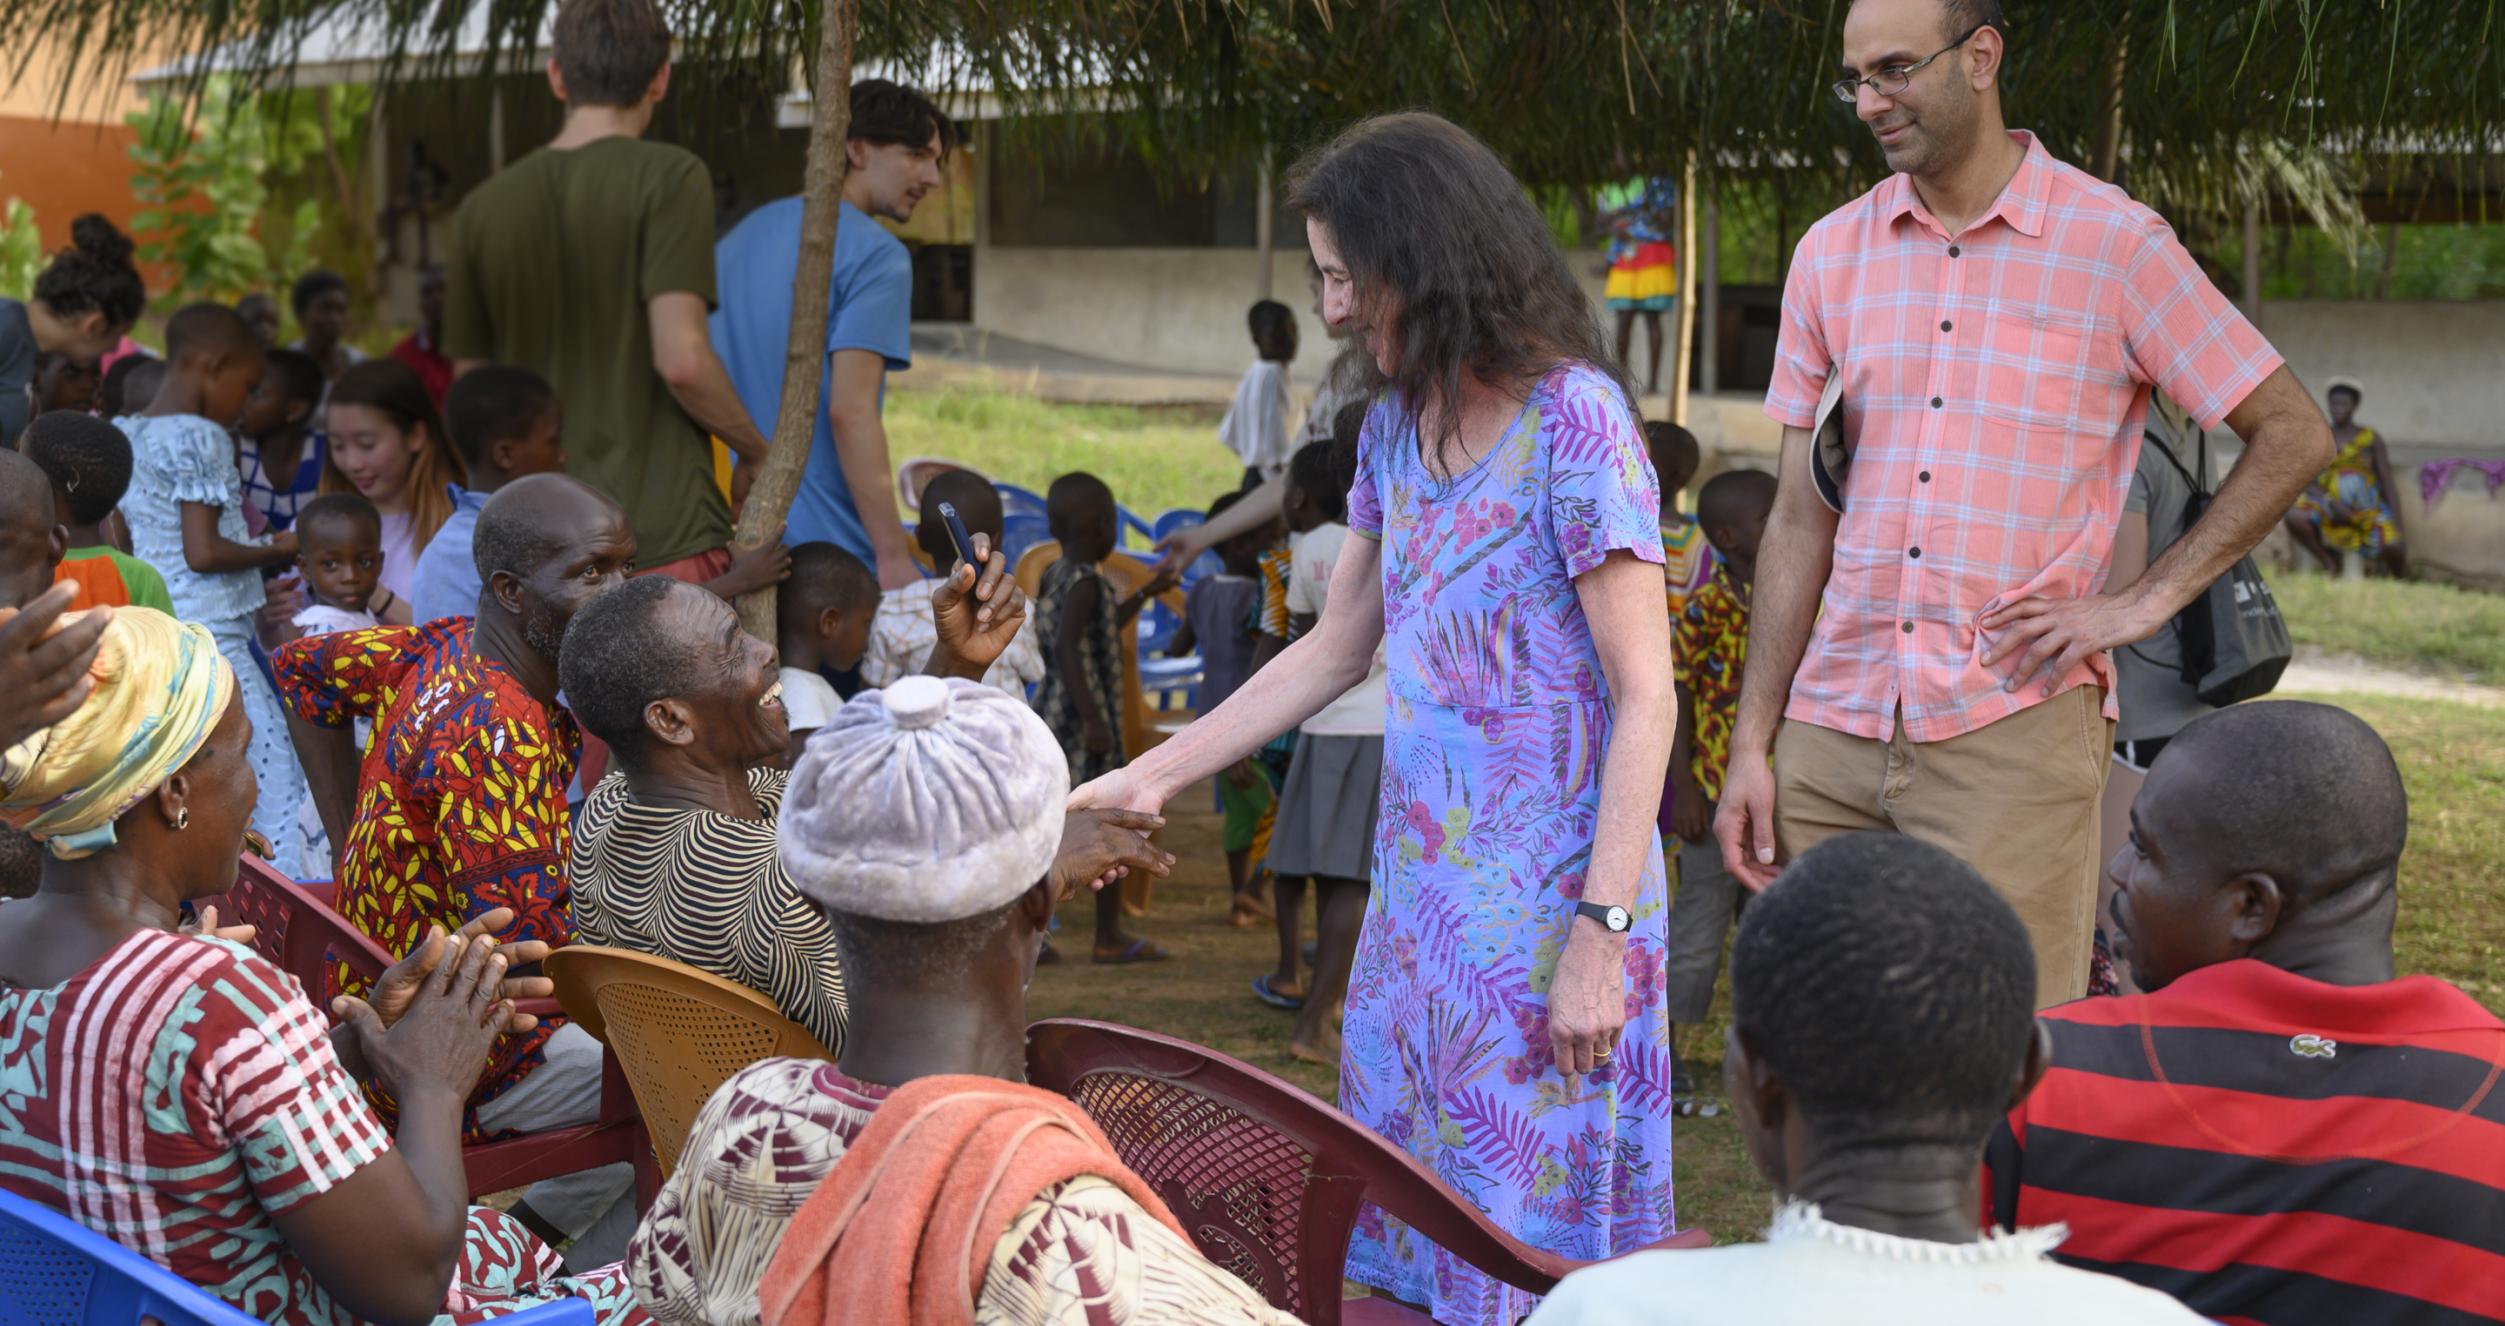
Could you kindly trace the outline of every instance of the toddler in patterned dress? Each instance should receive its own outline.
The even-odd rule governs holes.
[[[1074,786],[1118,769],[1124,764],[1121,634],[1149,600],[1178,582],[1171,572],[1160,572],[1128,595],[1118,596],[1101,568],[1118,538],[1118,508],[1109,486],[1083,471],[1056,478],[1047,493],[1047,519],[1063,557],[1045,572],[1033,605],[1036,634],[1049,662],[1032,698],[1033,707],[1062,744]],[[1097,892],[1094,962],[1109,964],[1164,960],[1169,953],[1152,942],[1121,930],[1121,889],[1107,888]]]
[[[297,536],[290,530],[254,539],[247,531],[242,484],[227,423],[236,420],[266,368],[265,352],[247,323],[227,306],[200,302],[178,311],[167,323],[165,379],[152,398],[113,422],[129,437],[133,454],[132,480],[119,506],[137,556],[153,565],[164,579],[176,618],[207,627],[234,671],[252,729],[250,760],[260,785],[252,822],[283,866],[298,862],[301,843],[296,809],[307,800],[306,784],[292,748],[284,710],[254,647],[257,616],[268,600],[261,572],[295,560]]]

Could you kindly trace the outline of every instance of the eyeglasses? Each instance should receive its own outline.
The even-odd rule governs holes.
[[[1942,56],[1960,47],[1990,24],[1978,24],[1949,44],[1925,58],[1912,64],[1888,66],[1865,78],[1846,78],[1831,84],[1831,90],[1839,100],[1848,103],[1857,103],[1859,88],[1866,84],[1882,97],[1894,97],[1905,91],[1914,75]]]

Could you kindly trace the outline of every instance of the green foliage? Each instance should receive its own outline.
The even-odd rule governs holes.
[[[310,264],[323,223],[323,207],[309,196],[284,213],[278,236],[265,234],[265,221],[272,212],[272,182],[303,174],[323,153],[322,114],[332,115],[334,135],[361,124],[371,97],[367,88],[342,89],[348,96],[318,99],[299,93],[251,93],[222,78],[206,84],[196,105],[153,93],[145,107],[126,118],[132,130],[133,192],[142,209],[131,219],[142,260],[170,265],[176,276],[160,302],[166,307],[203,299],[230,302],[247,292],[280,286]]]
[[[44,252],[33,208],[17,196],[9,196],[0,210],[0,289],[22,295],[31,291],[44,263]]]
[[[2407,225],[2370,231],[2352,253],[2333,238],[2302,227],[2264,229],[2262,249],[2263,294],[2266,300],[2371,298],[2456,300],[2505,298],[2505,222],[2482,225]],[[2230,272],[2240,269],[2242,245],[2239,232],[2229,232],[2216,247],[2220,263]]]

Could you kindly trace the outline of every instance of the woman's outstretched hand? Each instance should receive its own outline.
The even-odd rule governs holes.
[[[1557,1071],[1570,1082],[1610,1064],[1625,1020],[1625,938],[1576,919],[1553,976],[1548,994],[1548,1031]]]
[[[1130,810],[1154,816],[1161,815],[1165,796],[1139,775],[1135,764],[1093,780],[1073,790],[1065,804],[1066,810],[1073,812],[1092,809]]]

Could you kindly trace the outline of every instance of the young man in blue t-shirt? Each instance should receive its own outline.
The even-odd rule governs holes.
[[[905,246],[872,218],[907,221],[922,198],[941,184],[941,164],[958,137],[953,123],[921,92],[884,80],[863,80],[851,88],[847,170],[836,236],[826,335],[827,366],[807,468],[787,519],[789,543],[832,542],[874,566],[883,589],[900,588],[922,579],[889,491],[895,474],[880,414],[884,374],[910,365],[911,260]],[[720,307],[711,317],[712,339],[749,414],[770,422],[779,411],[801,231],[802,200],[796,195],[757,208],[720,240],[715,251]]]

